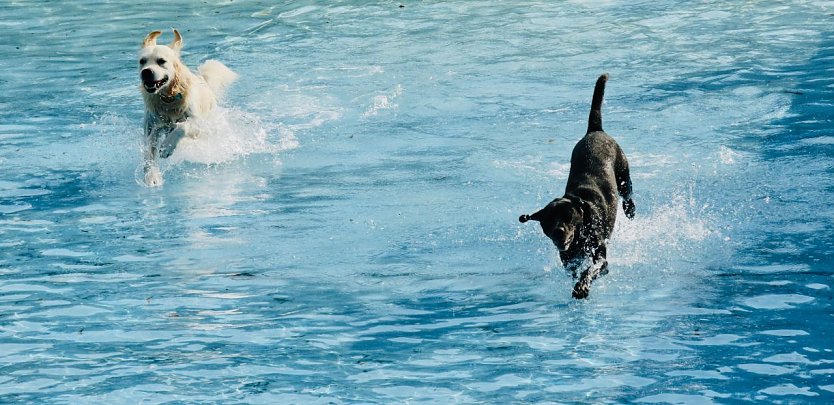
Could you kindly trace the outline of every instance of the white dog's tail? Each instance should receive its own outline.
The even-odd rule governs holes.
[[[233,81],[237,79],[238,75],[220,62],[215,60],[207,60],[198,69],[199,73],[213,91],[217,99],[221,99],[226,89]]]

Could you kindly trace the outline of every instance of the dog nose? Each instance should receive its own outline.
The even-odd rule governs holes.
[[[140,74],[141,79],[144,81],[153,81],[154,79],[154,75],[151,69],[143,69]]]

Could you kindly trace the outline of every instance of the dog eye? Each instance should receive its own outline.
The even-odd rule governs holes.
[[[160,65],[164,65],[167,61],[164,59],[161,58],[157,60],[157,64]]]
[[[139,60],[139,64],[142,65],[144,65],[147,61],[147,59],[145,58],[143,58]]]

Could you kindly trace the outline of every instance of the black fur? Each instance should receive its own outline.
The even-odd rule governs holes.
[[[519,221],[523,223],[532,220],[539,221],[545,235],[551,239],[558,249],[563,265],[579,279],[573,289],[572,296],[579,299],[588,297],[592,280],[607,273],[606,244],[614,227],[617,211],[618,193],[623,199],[623,210],[628,218],[634,218],[635,206],[631,197],[632,189],[628,163],[625,155],[615,140],[602,130],[601,107],[608,75],[604,74],[597,79],[592,102],[587,133],[575,146],[572,153],[570,171],[564,196],[554,200],[541,210],[531,215],[521,215]]]

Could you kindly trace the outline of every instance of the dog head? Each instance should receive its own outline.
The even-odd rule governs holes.
[[[175,93],[175,91],[170,91],[175,87],[177,79],[177,73],[180,68],[181,63],[179,59],[179,55],[183,44],[181,35],[177,30],[173,30],[174,36],[174,41],[169,45],[157,45],[156,40],[162,33],[159,31],[154,31],[148,34],[144,40],[139,55],[139,71],[142,84],[142,89],[149,94],[163,93],[162,89],[169,94]]]
[[[552,240],[555,246],[561,251],[566,251],[570,248],[576,237],[579,229],[583,221],[586,203],[582,200],[577,198],[557,198],[539,211],[531,215],[521,215],[518,220],[523,223],[532,220],[539,221],[545,235]]]

